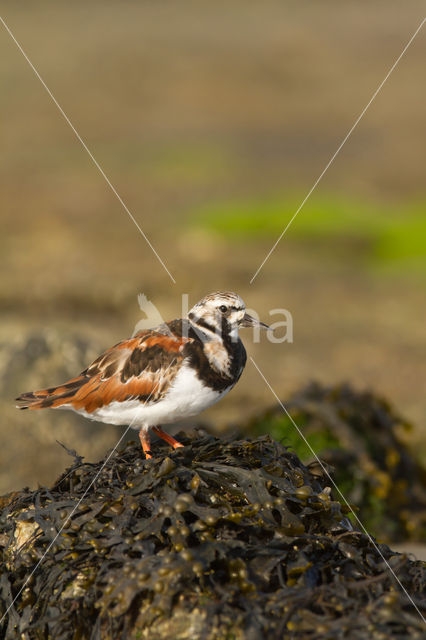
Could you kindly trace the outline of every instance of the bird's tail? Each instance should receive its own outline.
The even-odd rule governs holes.
[[[31,392],[27,392],[20,395],[16,400],[17,404],[16,407],[20,409],[41,409],[51,407],[53,408],[68,404],[76,392],[87,380],[84,376],[79,376],[63,384],[58,386]]]

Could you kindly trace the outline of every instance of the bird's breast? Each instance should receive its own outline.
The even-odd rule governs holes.
[[[232,383],[225,388],[219,391],[207,385],[199,376],[196,370],[189,366],[185,363],[181,368],[171,386],[164,400],[165,404],[169,405],[173,412],[178,414],[182,417],[195,415],[214,404],[233,387]]]
[[[229,353],[222,341],[210,341],[203,344],[204,352],[209,362],[211,367],[221,375],[228,377],[231,375],[231,358]]]

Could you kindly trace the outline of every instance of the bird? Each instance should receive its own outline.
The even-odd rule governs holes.
[[[246,363],[246,351],[239,336],[239,329],[246,327],[269,329],[267,325],[247,313],[243,299],[234,292],[215,292],[204,297],[191,308],[186,317],[163,323],[152,329],[140,331],[130,338],[123,340],[104,352],[80,374],[61,385],[21,394],[17,399],[17,408],[34,410],[48,408],[72,410],[89,419],[109,424],[129,426],[137,430],[145,458],[152,458],[150,435],[154,433],[175,449],[184,446],[164,430],[161,425],[173,423],[196,415],[217,402],[233,388],[240,378]]]

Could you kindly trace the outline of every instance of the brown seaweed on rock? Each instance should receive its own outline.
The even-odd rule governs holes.
[[[408,447],[403,434],[412,428],[387,401],[368,391],[360,392],[345,384],[328,387],[315,383],[301,390],[284,404],[315,451],[321,459],[333,468],[333,478],[349,502],[357,507],[359,517],[365,526],[382,541],[393,542],[412,540],[426,543],[426,470]],[[294,450],[305,463],[313,460],[312,454],[281,407],[275,406],[250,422],[248,426],[251,433],[268,433]]]
[[[139,444],[132,443],[97,464],[86,464],[77,458],[51,489],[23,490],[2,499],[1,515],[0,617],[6,613],[0,638],[75,640],[163,639],[190,640],[308,638],[424,638],[425,627],[417,611],[395,581],[383,558],[391,565],[418,608],[426,612],[425,594],[426,566],[379,544],[380,553],[367,536],[352,529],[339,503],[333,500],[326,478],[312,474],[289,449],[265,436],[250,440],[178,434],[185,447],[173,452],[159,444],[155,459],[143,460]],[[27,577],[53,541],[44,559],[27,584]]]

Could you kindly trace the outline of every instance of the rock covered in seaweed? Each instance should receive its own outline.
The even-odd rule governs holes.
[[[283,403],[287,408],[317,454],[333,468],[333,478],[348,500],[359,508],[358,515],[369,531],[388,543],[409,540],[426,542],[426,470],[407,446],[404,434],[411,429],[411,425],[399,415],[387,401],[368,391],[360,392],[345,384],[327,387],[314,382]],[[251,433],[267,433],[291,446],[304,462],[312,459],[312,453],[302,440],[288,417],[279,406],[275,406],[251,421],[248,426]]]
[[[18,492],[4,499],[0,518],[2,562],[0,570],[1,616],[6,612],[16,594],[20,594],[4,619],[4,638],[109,639],[127,638],[214,640],[220,638],[336,638],[352,638],[423,637],[423,622],[404,593],[399,590],[384,560],[388,562],[419,607],[425,605],[421,592],[426,576],[425,565],[393,552],[384,544],[377,548],[366,535],[352,530],[339,503],[333,500],[325,478],[311,472],[293,453],[266,436],[250,441],[178,434],[185,447],[173,452],[159,445],[154,460],[142,460],[139,444],[132,443],[97,464],[85,464],[78,458],[51,489]],[[27,584],[26,579],[47,550],[46,556]]]

